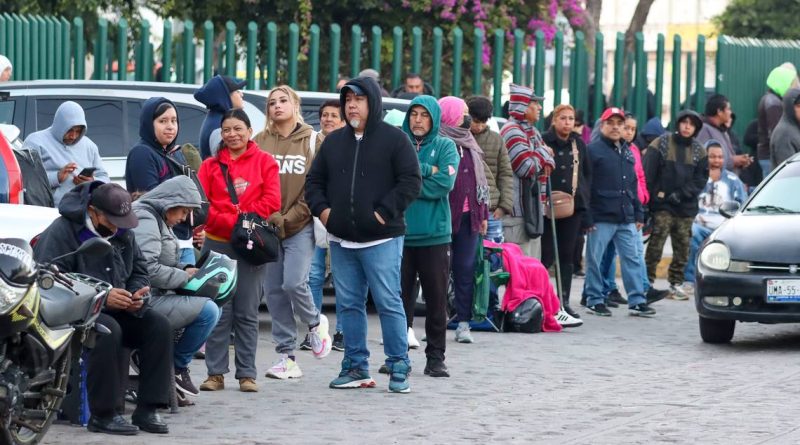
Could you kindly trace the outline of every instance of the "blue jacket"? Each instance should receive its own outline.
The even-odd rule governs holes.
[[[637,196],[637,178],[634,168],[634,158],[627,143],[621,140],[619,152],[613,142],[602,135],[599,140],[589,144],[588,151],[592,172],[590,207],[585,225],[590,226],[598,222],[612,223],[617,224],[643,222],[644,218],[642,206]]]
[[[208,113],[202,124],[200,135],[200,150],[202,159],[206,159],[212,155],[210,147],[209,139],[212,132],[220,127],[223,115],[233,107],[230,96],[230,92],[221,76],[216,75],[194,93],[194,98],[205,105],[208,109]]]

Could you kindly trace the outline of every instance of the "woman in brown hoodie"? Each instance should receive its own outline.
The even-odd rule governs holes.
[[[268,308],[272,318],[272,335],[279,358],[267,372],[265,376],[279,379],[298,378],[303,375],[296,362],[294,352],[297,344],[295,316],[308,325],[309,333],[307,338],[315,357],[322,358],[329,354],[331,347],[331,339],[328,330],[328,320],[315,306],[308,284],[309,270],[315,247],[312,216],[304,198],[305,179],[317,147],[311,147],[312,141],[318,140],[311,126],[304,123],[300,111],[300,99],[294,90],[287,86],[278,86],[270,92],[267,101],[267,126],[254,139],[261,149],[271,154],[279,165],[281,196],[281,209],[269,218],[280,229],[281,247],[277,262],[267,264],[265,287]]]

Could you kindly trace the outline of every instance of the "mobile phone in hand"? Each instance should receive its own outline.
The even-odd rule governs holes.
[[[87,168],[82,169],[78,176],[89,177],[93,177],[94,174],[97,169],[96,167],[87,167]]]

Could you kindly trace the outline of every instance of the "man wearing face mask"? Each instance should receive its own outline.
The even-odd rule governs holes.
[[[34,248],[34,258],[41,263],[74,251],[86,240],[97,237],[107,239],[114,249],[105,256],[85,255],[73,255],[53,262],[61,271],[84,274],[109,283],[114,287],[108,294],[105,306],[97,321],[112,332],[108,335],[99,336],[88,358],[87,388],[91,416],[87,426],[90,431],[119,435],[133,435],[142,430],[152,433],[168,433],[168,427],[155,410],[167,404],[171,383],[173,333],[168,319],[148,306],[149,284],[146,261],[136,242],[134,233],[130,230],[138,225],[138,220],[132,209],[129,193],[117,184],[94,181],[79,185],[65,195],[59,206],[60,216],[41,234]],[[137,349],[140,354],[140,381],[137,405],[132,417],[133,426],[121,416],[123,395],[122,376],[127,374],[127,367],[122,368],[124,348]]]

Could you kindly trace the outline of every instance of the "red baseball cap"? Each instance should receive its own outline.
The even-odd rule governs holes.
[[[601,115],[600,120],[604,122],[614,116],[617,116],[623,119],[625,118],[625,113],[623,109],[616,107],[610,107],[605,110]]]

